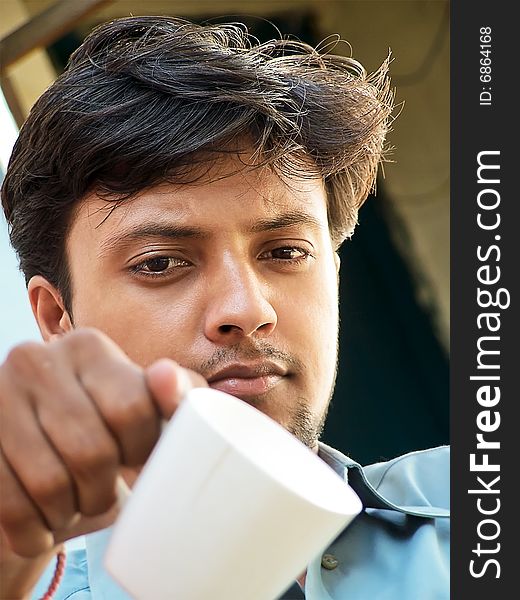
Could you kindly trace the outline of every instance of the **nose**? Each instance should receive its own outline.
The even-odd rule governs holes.
[[[251,266],[238,261],[227,260],[221,269],[216,272],[209,283],[211,288],[208,300],[204,326],[206,337],[213,342],[219,344],[231,344],[239,342],[243,337],[257,337],[264,338],[269,336],[275,328],[277,323],[277,314],[267,296],[268,288]]]

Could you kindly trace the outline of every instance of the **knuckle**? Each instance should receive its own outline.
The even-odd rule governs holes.
[[[113,402],[105,408],[107,421],[115,432],[119,434],[145,426],[152,421],[154,415],[151,409],[151,403],[145,394],[144,390],[135,390],[129,390],[123,394],[119,402]]]
[[[13,496],[12,498],[2,498],[2,502],[0,504],[0,523],[3,528],[11,530],[12,529],[16,529],[24,524],[30,516],[30,512],[26,503],[17,501]]]
[[[72,449],[69,460],[71,470],[76,474],[82,476],[86,476],[94,478],[96,474],[111,469],[116,469],[119,462],[118,451],[115,443],[111,443],[101,439],[97,440],[92,439],[88,445],[82,445],[80,448]]]
[[[63,338],[64,343],[71,347],[72,350],[77,351],[81,350],[82,351],[92,353],[97,353],[106,343],[104,334],[95,328],[89,327],[85,327],[76,329]]]
[[[38,342],[31,341],[25,342],[14,347],[10,350],[6,358],[5,363],[16,372],[25,373],[28,369],[40,363],[45,353],[45,349],[44,345]]]
[[[9,353],[5,362],[5,369],[2,369],[2,376],[7,377],[7,382],[12,386],[14,390],[25,390],[29,389],[38,390],[45,388],[53,387],[56,381],[56,373],[55,362],[52,351],[48,344],[30,341],[19,345],[13,348]]]
[[[44,537],[35,541],[33,539],[29,544],[25,539],[19,540],[15,537],[11,542],[11,546],[15,554],[23,558],[30,559],[35,559],[41,556],[42,553],[47,552],[52,548],[52,542],[49,541],[53,538]]]
[[[103,514],[113,507],[117,500],[115,477],[111,485],[105,485],[103,488],[99,489],[95,497],[90,499],[89,503],[82,503],[81,512],[84,516],[91,517]]]
[[[135,428],[147,423],[156,415],[155,410],[142,369],[134,365],[116,362],[109,365],[105,364],[100,370],[88,374],[82,378],[82,382],[87,389],[91,390],[98,389],[97,404],[105,420],[116,434],[124,432],[129,428]]]
[[[126,355],[116,343],[103,332],[92,327],[82,327],[71,332],[62,338],[66,352],[74,357],[81,368],[81,377],[85,376],[89,372],[99,371],[103,372],[109,370],[110,366],[114,367],[122,362],[126,364],[130,362]]]
[[[63,498],[66,494],[70,492],[70,481],[65,472],[47,472],[44,477],[35,480],[28,486],[31,495],[37,503],[43,506],[51,504]]]
[[[11,524],[3,524],[1,532],[5,537],[8,546],[18,556],[29,559],[36,558],[42,554],[51,550],[54,545],[54,538],[52,533],[46,528],[42,522],[33,515],[29,515],[21,521],[17,521]],[[0,587],[3,591],[3,587],[0,581]],[[5,596],[1,595],[2,599]]]

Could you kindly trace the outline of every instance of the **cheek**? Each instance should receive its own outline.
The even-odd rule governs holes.
[[[339,323],[338,299],[335,287],[317,290],[308,310],[308,347],[312,349],[312,362],[310,366],[314,368],[317,379],[323,381],[325,386],[329,385],[329,379],[332,379],[335,367],[337,348],[338,329]]]
[[[313,385],[329,389],[334,375],[337,349],[337,340],[339,320],[337,279],[335,267],[327,265],[317,270],[315,274],[285,297],[280,303],[279,324],[282,335],[290,339],[293,348],[301,357],[305,364]]]
[[[337,335],[339,308],[337,271],[332,259],[323,263],[316,275],[315,279],[312,283],[312,291],[309,292],[308,297],[309,316],[311,320],[311,325],[321,339],[324,346],[335,346],[335,342]]]
[[[171,290],[148,289],[137,286],[119,285],[116,280],[109,287],[97,286],[89,290],[85,287],[78,286],[73,305],[75,326],[86,326],[98,328],[116,342],[133,361],[144,367],[159,358],[170,357],[182,364],[187,364],[186,349],[192,348],[198,333],[195,300],[189,298],[173,299]]]

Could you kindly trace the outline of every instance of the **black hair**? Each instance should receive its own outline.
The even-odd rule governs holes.
[[[19,133],[2,186],[2,203],[9,225],[11,239],[27,281],[39,273],[60,290],[67,310],[72,308],[71,287],[65,249],[66,236],[76,206],[90,190],[119,202],[161,181],[192,181],[196,168],[246,138],[253,148],[256,162],[288,175],[322,177],[327,191],[329,228],[336,247],[353,232],[359,208],[374,185],[393,104],[388,79],[388,60],[370,77],[356,60],[319,51],[303,43],[281,38],[261,44],[240,24],[197,25],[177,18],[148,16],[118,19],[95,28],[71,57],[66,69],[36,102]]]

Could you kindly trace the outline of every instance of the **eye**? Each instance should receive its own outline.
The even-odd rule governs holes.
[[[308,252],[300,248],[292,247],[280,247],[282,248],[277,248],[271,251],[271,254],[274,259],[291,260],[295,260],[306,257],[310,254]]]
[[[178,257],[160,256],[154,256],[143,261],[131,267],[130,268],[131,272],[137,275],[148,277],[163,277],[170,274],[175,270],[192,265],[187,261]]]
[[[170,265],[170,259],[166,257],[156,257],[145,262],[143,265],[149,272],[153,272],[155,273],[165,271]]]
[[[285,263],[294,264],[302,262],[313,256],[307,249],[295,246],[281,246],[262,253],[259,258],[266,260],[272,260],[281,263]]]

